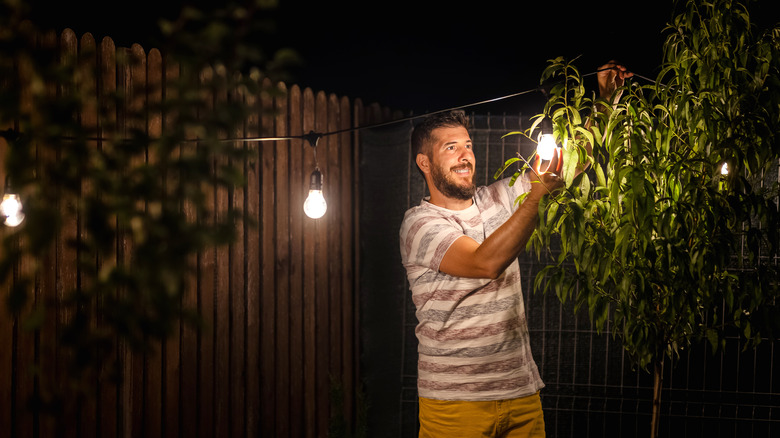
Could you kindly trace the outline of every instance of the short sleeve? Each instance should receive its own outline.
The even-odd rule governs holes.
[[[490,190],[494,190],[498,193],[494,201],[503,205],[511,212],[515,211],[519,205],[517,202],[518,197],[531,190],[531,184],[526,174],[524,173],[519,175],[519,177],[513,183],[510,178],[504,178],[494,183],[490,186]]]
[[[406,213],[400,232],[400,241],[402,262],[408,271],[416,266],[437,271],[444,255],[455,240],[464,236],[464,232],[455,223],[431,210],[423,207],[415,207]]]

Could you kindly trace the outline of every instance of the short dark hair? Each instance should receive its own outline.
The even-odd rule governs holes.
[[[461,126],[469,130],[469,122],[464,112],[459,110],[450,111],[432,114],[426,117],[418,124],[414,128],[411,135],[411,142],[413,158],[422,153],[430,156],[430,152],[427,147],[433,139],[432,132],[436,129],[444,127],[456,127]]]

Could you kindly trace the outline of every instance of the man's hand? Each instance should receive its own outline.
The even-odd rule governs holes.
[[[613,60],[601,66],[598,70],[598,81],[600,96],[608,101],[616,89],[623,86],[625,79],[633,76],[633,73],[627,70],[626,67]]]
[[[528,196],[530,198],[535,202],[539,201],[543,196],[549,193],[553,194],[564,186],[564,180],[560,175],[551,172],[539,173],[538,176],[533,172],[529,172],[527,173],[530,183],[531,181],[531,189]]]
[[[531,190],[516,211],[512,214],[510,218],[480,244],[470,237],[464,235],[455,240],[443,256],[439,266],[440,271],[452,276],[471,278],[486,278],[493,279],[498,278],[525,247],[536,226],[539,204],[542,197],[550,192],[554,192],[564,186],[564,182],[558,175],[551,173],[545,173],[538,176],[532,172],[526,172],[531,183]]]

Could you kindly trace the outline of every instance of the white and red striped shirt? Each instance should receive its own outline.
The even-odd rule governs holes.
[[[532,395],[544,386],[532,356],[522,295],[519,263],[515,259],[500,277],[494,280],[453,277],[439,271],[440,262],[452,243],[465,234],[480,243],[507,220],[515,209],[515,198],[531,189],[528,180],[522,175],[512,187],[507,179],[477,189],[472,206],[462,211],[450,210],[433,205],[426,199],[406,212],[400,231],[401,254],[416,308],[418,348],[418,396],[446,400],[500,400]]]

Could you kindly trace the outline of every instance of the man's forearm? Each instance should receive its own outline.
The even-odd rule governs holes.
[[[486,271],[490,273],[489,278],[497,278],[524,249],[535,229],[538,217],[539,201],[543,195],[541,191],[531,191],[523,202],[507,221],[503,224],[480,244],[475,253],[476,259],[484,261]]]

